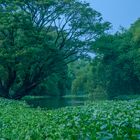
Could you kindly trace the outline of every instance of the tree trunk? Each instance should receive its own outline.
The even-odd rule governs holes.
[[[0,97],[7,98],[7,99],[11,99],[11,98],[9,94],[8,89],[7,91],[4,87],[0,86]]]
[[[18,100],[19,100],[25,96],[30,94],[32,90],[36,88],[39,84],[40,83],[33,83],[33,84],[26,86],[24,85],[17,91],[15,93],[12,97],[13,99]]]

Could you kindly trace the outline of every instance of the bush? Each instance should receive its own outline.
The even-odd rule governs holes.
[[[89,97],[93,99],[94,100],[104,100],[108,99],[108,97],[107,92],[101,87],[99,86],[95,88],[89,95]]]

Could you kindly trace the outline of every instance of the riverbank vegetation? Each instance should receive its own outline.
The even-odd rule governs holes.
[[[68,64],[80,58],[82,54],[87,52],[87,50],[95,39],[100,37],[108,28],[109,30],[110,22],[104,22],[101,16],[101,14],[91,8],[90,8],[89,4],[75,0],[63,1],[60,0],[56,1],[49,0],[49,1],[44,0],[38,1],[39,0],[31,1],[33,0],[26,1],[16,0],[12,1],[8,0],[5,0],[0,2],[0,72],[0,96],[7,98],[16,99],[20,99],[23,97],[32,93],[36,94],[36,91],[40,91],[40,95],[44,93],[43,89],[49,94],[52,96],[56,95],[63,96],[66,92],[66,86],[68,87],[67,81]]]
[[[46,96],[51,96],[80,95],[78,96],[88,95],[94,99],[112,99],[124,94],[128,95],[139,94],[140,88],[140,57],[139,53],[140,39],[140,22],[139,18],[128,30],[123,28],[115,34],[110,34],[107,32],[111,27],[110,23],[104,21],[101,14],[95,10],[91,8],[89,4],[85,2],[79,2],[78,0],[60,1],[45,0],[39,1],[22,1],[18,0],[14,1],[5,0],[0,2],[0,96],[11,99],[22,99],[25,95]]]
[[[80,93],[81,91],[85,93],[88,93],[91,97],[96,98],[103,98],[112,99],[122,95],[131,95],[140,94],[140,19],[138,19],[128,30],[124,29],[121,30],[113,35],[109,34],[105,34],[94,42],[92,48],[92,49],[95,54],[94,58],[90,61],[86,61],[80,60],[74,64],[73,68],[74,70],[76,65],[77,67],[75,71],[75,78],[73,82],[72,83],[72,91],[76,94]]]
[[[22,102],[9,100],[5,99],[0,99],[0,138],[14,140],[16,139],[21,140],[42,140],[46,139],[53,140],[59,139],[64,140],[62,139],[74,140],[83,139],[96,140],[107,139],[105,140],[120,139],[136,140],[140,139],[140,117],[139,119],[140,113],[140,101],[136,99],[129,101],[112,101],[90,102],[83,106],[75,107],[68,107],[55,110],[34,109],[29,107],[29,106]]]
[[[77,0],[2,0],[0,2],[0,139],[5,140],[55,140],[127,140],[136,140],[140,139],[140,75],[140,18],[136,21],[127,29],[123,28],[114,34],[110,34],[111,23],[103,20],[102,15],[97,11],[91,8],[88,3]],[[44,101],[43,110],[38,105],[38,101],[47,97],[52,104],[51,96],[55,99],[65,96],[67,99],[76,98],[91,98],[93,102],[88,101],[84,106],[70,107],[61,108],[56,110],[46,110],[46,101]],[[17,100],[25,99],[37,101],[37,109]],[[78,100],[72,100],[72,104],[77,103],[82,103]],[[129,100],[127,101],[119,101],[121,100]]]

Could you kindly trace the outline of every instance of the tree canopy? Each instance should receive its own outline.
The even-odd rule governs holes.
[[[67,64],[79,58],[83,52],[85,53],[90,47],[92,42],[98,38],[110,27],[110,23],[106,22],[104,23],[100,13],[90,8],[89,4],[75,0],[39,0],[41,1],[33,0],[12,0],[14,1],[6,0],[1,0],[0,3],[0,75],[0,96],[8,98],[19,99],[26,95],[29,95],[33,89],[37,87],[45,81],[49,80],[51,75],[63,72],[67,68]]]
[[[114,35],[108,35],[108,34],[103,36],[94,43],[93,44],[93,49],[96,53],[96,58],[93,62],[93,75],[94,83],[95,87],[102,87],[108,94],[109,98],[113,98],[119,95],[138,94],[139,94],[140,88],[140,35],[140,29],[139,31],[140,25],[140,20],[138,19],[130,28],[129,30],[123,30],[120,32],[118,32]]]
[[[139,94],[140,88],[140,19],[138,19],[129,29],[125,29],[123,28],[119,31],[114,34],[110,34],[108,33],[104,34],[94,42],[93,41],[91,51],[94,52],[94,58],[90,60],[86,61],[83,59],[77,61],[72,65],[71,66],[72,70],[70,69],[74,74],[72,84],[72,93],[75,94],[87,94],[94,99],[105,99],[103,98],[113,99],[119,96],[126,95],[130,95]]]

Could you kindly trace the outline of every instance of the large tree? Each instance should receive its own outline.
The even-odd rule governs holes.
[[[1,0],[0,3],[0,96],[7,98],[20,99],[25,95],[29,95],[31,91],[44,81],[45,81],[54,73],[61,73],[62,70],[66,68],[68,63],[77,59],[83,52],[85,53],[90,46],[92,41],[99,37],[103,34],[105,30],[109,28],[109,22],[102,22],[101,14],[94,10],[90,8],[88,4],[80,2],[76,0],[13,0],[14,1],[6,0]]]

